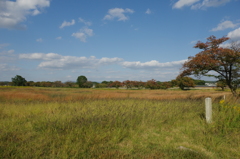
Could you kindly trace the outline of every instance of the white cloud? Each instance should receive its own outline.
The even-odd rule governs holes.
[[[50,53],[46,54],[42,53],[33,53],[31,54],[20,54],[19,57],[20,59],[39,60],[44,60],[37,66],[40,68],[46,68],[61,69],[80,68],[95,68],[100,66],[107,65],[116,64],[123,60],[123,59],[115,57],[116,58],[110,58],[104,57],[100,59],[95,58],[97,57],[92,56],[88,58],[86,57],[67,56],[63,56],[55,53]]]
[[[148,8],[145,13],[147,14],[151,14],[153,12]]]
[[[79,32],[75,32],[77,33],[74,33],[71,35],[77,38],[81,40],[79,41],[86,42],[86,38],[87,38],[85,33]]]
[[[61,29],[67,26],[70,26],[75,24],[75,20],[73,20],[70,22],[64,21],[59,28],[61,28]]]
[[[240,26],[239,28],[232,31],[228,33],[227,37],[228,37],[232,40],[240,40]]]
[[[199,1],[200,0],[180,0],[174,4],[173,7],[174,8],[179,9],[185,6],[189,6]]]
[[[239,24],[235,24],[231,21],[226,20],[226,21],[223,22],[219,24],[218,25],[217,27],[212,29],[211,31],[215,31],[224,30],[230,28],[234,28]]]
[[[63,38],[60,36],[55,39],[60,40]]]
[[[19,57],[20,59],[24,59],[39,60],[50,60],[61,59],[62,56],[58,54],[54,53],[50,53],[46,54],[42,53],[33,53],[29,54],[20,54]]]
[[[79,18],[79,21],[83,23],[88,26],[91,26],[92,24],[93,23],[83,20],[85,19]]]
[[[201,9],[209,7],[217,7],[221,5],[223,5],[231,1],[232,0],[200,0],[202,1],[198,0],[178,0],[173,6],[173,8],[179,9],[182,8],[186,6],[191,6],[191,9]]]
[[[155,69],[160,68],[166,68],[170,67],[168,68],[175,67],[180,67],[180,65],[181,65],[187,60],[175,61],[170,62],[162,63],[157,62],[159,61],[153,60],[148,62],[142,63],[140,61],[134,62],[127,62],[129,61],[122,62],[122,66],[127,67],[125,68],[136,69],[152,69],[157,68]]]
[[[81,29],[79,30],[81,31],[72,34],[72,36],[76,37],[77,38],[81,40],[79,41],[86,42],[87,37],[90,37],[94,35],[93,30],[88,28],[89,27],[85,27]]]
[[[26,26],[18,24],[26,20],[28,15],[30,15],[34,16],[40,14],[42,9],[45,7],[49,7],[50,5],[50,0],[18,0],[14,1],[8,0],[0,0],[0,28],[17,29],[22,29]]]
[[[116,18],[119,20],[117,21],[125,21],[129,19],[130,18],[126,16],[125,13],[134,13],[134,10],[126,8],[127,9],[117,8],[112,8],[114,9],[109,9],[108,14],[102,19],[107,20],[112,20]]]
[[[198,9],[210,7],[217,7],[225,4],[231,1],[232,0],[203,0],[202,3],[198,3],[194,5],[192,5],[191,9]]]
[[[44,40],[41,38],[35,40],[38,42],[42,42]]]

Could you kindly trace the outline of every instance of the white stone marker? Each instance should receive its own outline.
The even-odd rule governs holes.
[[[212,121],[212,99],[210,98],[206,98],[205,101],[206,116],[206,121],[207,123],[211,123]]]

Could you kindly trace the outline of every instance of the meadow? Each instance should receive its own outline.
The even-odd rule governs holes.
[[[186,91],[176,90],[131,90],[107,89],[53,88],[20,87],[0,87],[0,158],[6,159],[17,158],[43,158],[56,159],[79,158],[158,158],[175,159],[180,158],[199,159],[240,158],[240,108],[237,101],[233,102],[230,92],[226,91],[212,90],[190,90]],[[207,124],[205,118],[205,112],[204,99],[210,96],[213,100],[213,123]],[[222,100],[225,94],[226,100]]]

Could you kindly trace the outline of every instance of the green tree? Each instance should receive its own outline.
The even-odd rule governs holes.
[[[26,78],[21,77],[23,76],[17,75],[13,78],[12,77],[12,82],[14,86],[26,86],[24,85],[28,82],[24,79]]]
[[[205,81],[203,80],[199,80],[193,79],[195,84],[198,85],[205,85]]]
[[[84,84],[87,82],[87,78],[84,76],[82,75],[77,78],[77,82],[76,82],[79,86],[80,88],[84,88]]]
[[[188,77],[184,77],[178,76],[176,79],[177,85],[178,85],[180,89],[184,90],[186,86],[187,87],[194,87],[195,85],[194,80],[192,78]]]
[[[217,87],[219,87],[223,90],[221,91],[224,91],[224,88],[227,86],[225,80],[219,80],[217,83]]]
[[[223,37],[218,39],[214,36],[210,36],[205,43],[199,41],[194,47],[203,50],[194,56],[187,59],[189,60],[185,62],[182,67],[183,71],[180,75],[180,76],[184,77],[182,76],[194,75],[199,77],[204,76],[209,76],[214,77],[218,79],[224,79],[226,82],[226,84],[229,88],[234,96],[238,96],[236,91],[240,82],[239,78],[240,64],[240,44],[238,43],[232,43],[230,47],[226,48],[221,47],[221,44],[229,39],[228,37]],[[218,75],[215,74],[217,73]]]

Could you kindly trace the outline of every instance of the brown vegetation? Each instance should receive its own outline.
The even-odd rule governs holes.
[[[40,101],[44,102],[55,101],[60,101],[65,102],[76,101],[84,99],[123,99],[127,98],[138,99],[152,99],[159,100],[190,99],[201,99],[206,97],[210,97],[214,99],[220,98],[224,95],[230,94],[230,92],[224,92],[212,90],[193,90],[189,91],[173,90],[116,90],[88,89],[66,88],[44,88],[22,87],[0,87],[0,91],[1,93],[0,97],[0,101]]]

